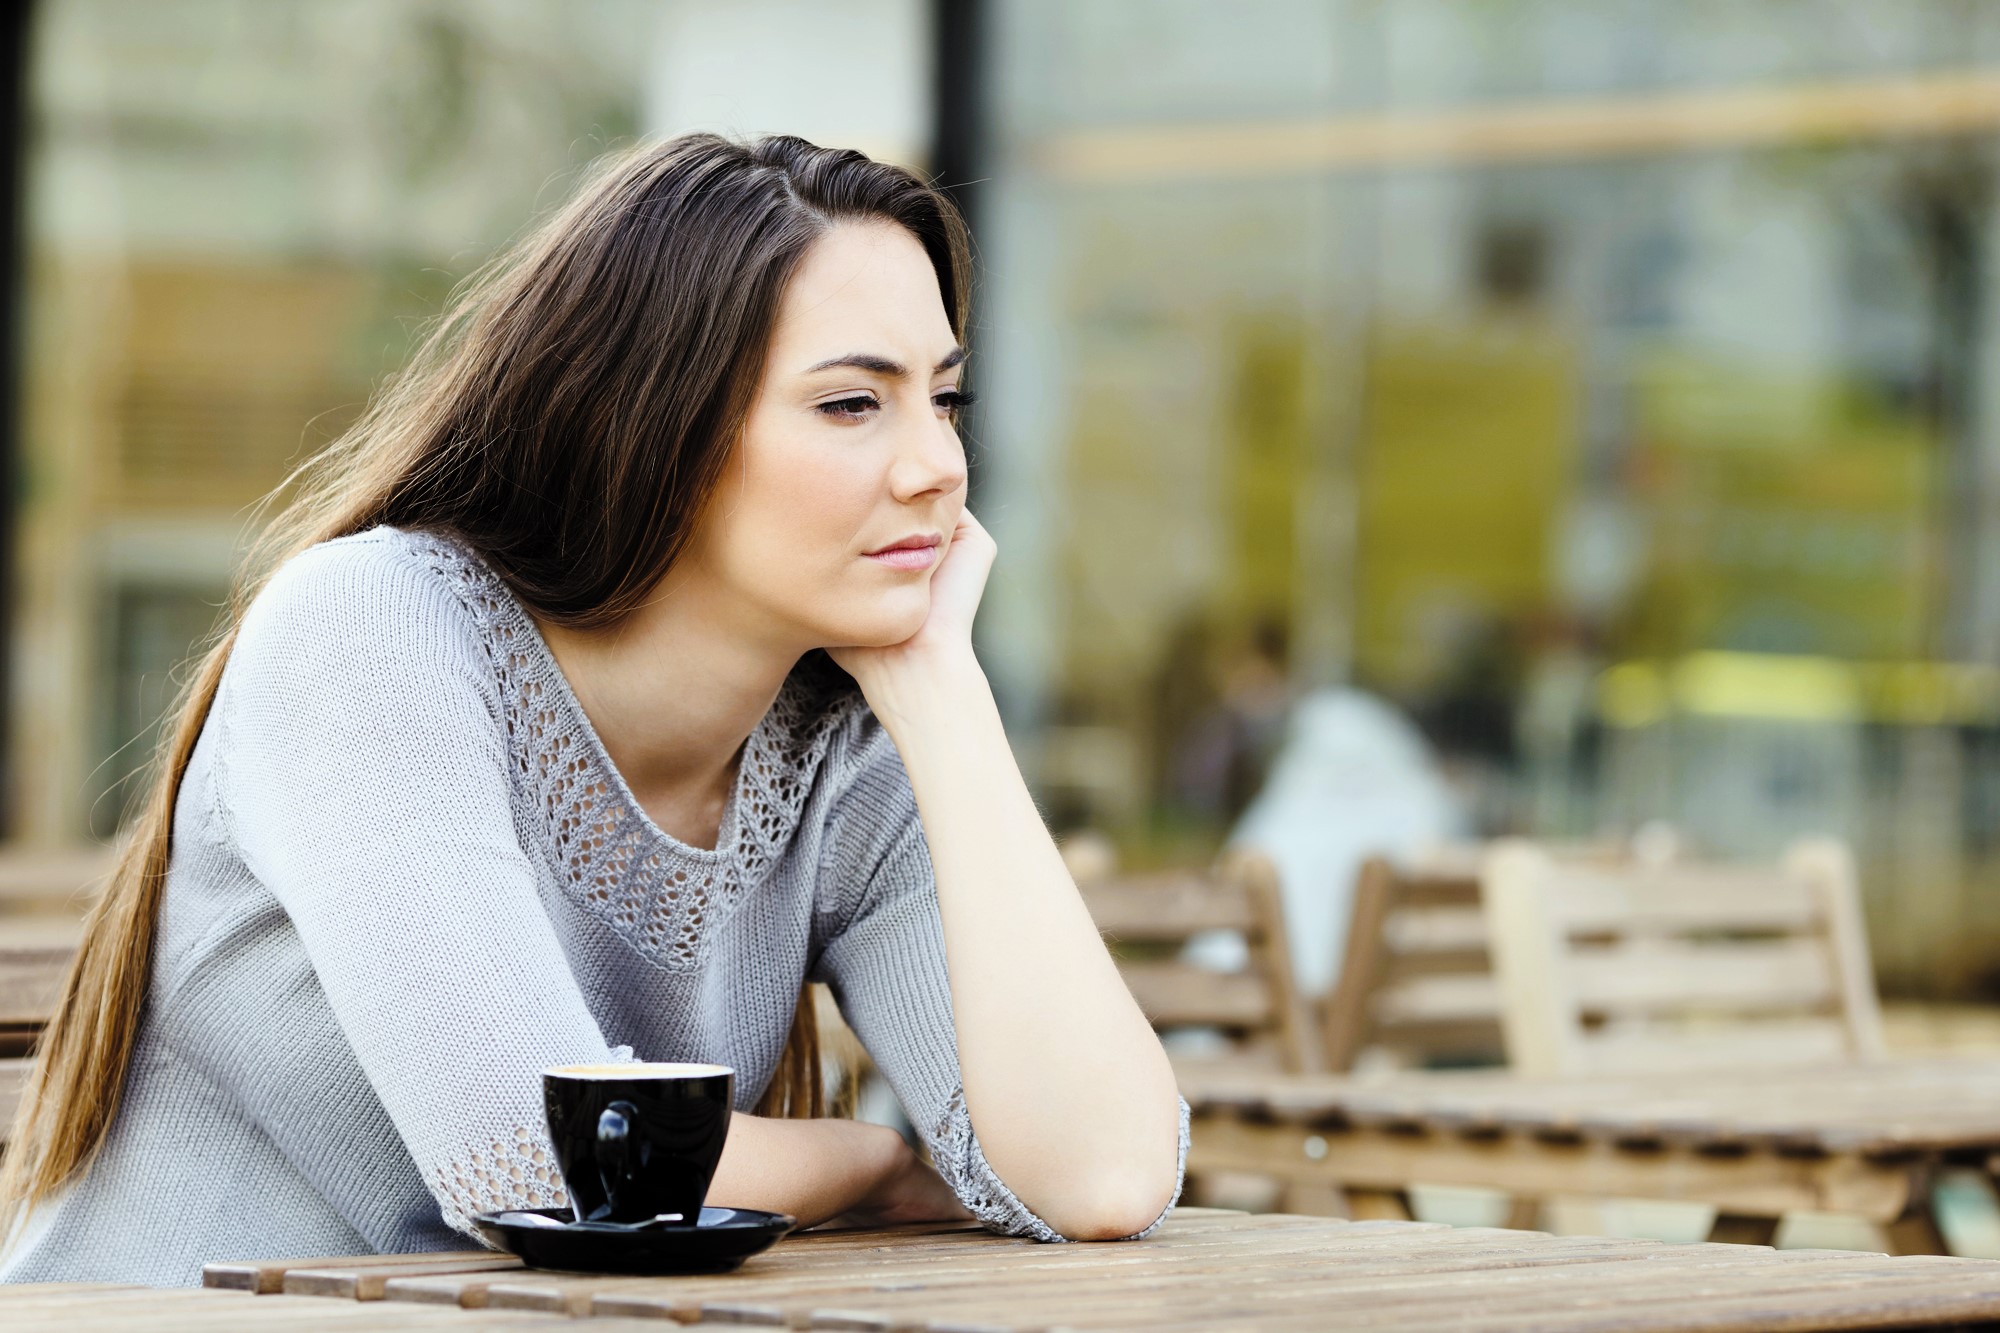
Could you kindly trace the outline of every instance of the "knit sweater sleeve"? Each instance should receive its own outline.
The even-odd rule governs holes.
[[[853,776],[836,809],[823,876],[830,878],[838,917],[820,954],[814,979],[825,982],[926,1144],[935,1167],[974,1216],[992,1230],[1047,1241],[1067,1240],[1016,1196],[987,1161],[970,1120],[963,1093],[940,913],[932,865],[908,778],[887,736],[870,719]],[[1188,1107],[1181,1102],[1176,1192],[1158,1218],[1133,1237],[1147,1236],[1164,1221],[1179,1196],[1188,1147]]]
[[[421,563],[376,540],[352,539],[310,550],[283,568],[247,613],[211,717],[220,727],[215,798],[247,869],[273,894],[293,924],[339,1027],[450,1225],[469,1232],[469,1214],[498,1208],[557,1205],[565,1201],[545,1132],[537,1071],[553,1064],[615,1060],[585,1001],[543,905],[513,821],[506,745],[493,676],[463,604]],[[281,1141],[302,1127],[282,1126]]]

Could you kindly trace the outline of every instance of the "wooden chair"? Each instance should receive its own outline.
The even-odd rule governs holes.
[[[23,1058],[0,1059],[0,1154],[4,1151],[21,1098],[25,1095],[33,1061]]]
[[[73,944],[0,944],[0,1059],[26,1056],[54,1010],[69,963],[75,952]]]
[[[1210,871],[1093,878],[1079,885],[1087,907],[1117,954],[1122,975],[1157,1030],[1213,1029],[1230,1039],[1226,1060],[1291,1072],[1307,1072],[1318,1065],[1292,976],[1276,870],[1264,856],[1233,853]],[[1190,938],[1213,929],[1239,931],[1248,947],[1248,967],[1238,972],[1219,972],[1188,962],[1179,955]]]
[[[1525,1075],[1592,1075],[1661,1070],[1712,1071],[1880,1058],[1885,1047],[1851,855],[1837,840],[1800,841],[1774,866],[1672,863],[1653,865],[1563,862],[1534,844],[1516,840],[1495,844],[1484,868],[1484,901],[1510,1065]],[[1927,1197],[1893,1228],[1889,1243],[1904,1250],[1944,1252]],[[1722,1212],[1715,1217],[1710,1239],[1772,1244],[1780,1217]]]
[[[1816,840],[1796,844],[1777,867],[1708,864],[1622,865],[1561,861],[1531,843],[1511,839],[1492,848],[1484,872],[1484,902],[1510,1065],[1524,1074],[1560,1075],[1674,1068],[1705,1069],[1879,1057],[1883,1050],[1880,1019],[1850,853],[1838,841]]]
[[[65,973],[82,933],[82,919],[92,897],[112,870],[115,848],[93,844],[54,848],[0,846],[0,1060],[25,1056],[50,1016]]]
[[[820,1043],[823,1084],[827,1087],[829,1114],[839,1118],[854,1118],[859,1105],[864,1084],[881,1076],[862,1042],[845,1020],[828,987],[815,982],[808,989]]]
[[[1325,1068],[1334,1071],[1505,1063],[1498,988],[1493,977],[1477,872],[1472,866],[1402,869],[1380,857],[1365,861],[1357,877],[1342,967],[1334,986],[1317,1005]]]
[[[1228,1045],[1216,1055],[1176,1053],[1175,1064],[1185,1072],[1194,1065],[1303,1074],[1316,1067],[1317,1044],[1307,1036],[1307,1016],[1294,984],[1275,867],[1260,854],[1232,854],[1209,870],[1123,876],[1111,872],[1116,860],[1100,855],[1074,859],[1075,847],[1065,847],[1086,905],[1117,959],[1121,974],[1153,1026],[1171,1041],[1176,1033],[1205,1030],[1222,1034]],[[1285,1184],[1276,1174],[1190,1173],[1186,1197],[1195,1202],[1266,1210],[1275,1203],[1290,1212],[1329,1212],[1324,1190]],[[1240,933],[1247,947],[1246,967],[1223,973],[1186,960],[1185,947],[1193,937],[1218,929]]]
[[[19,1100],[25,1092],[32,1067],[31,1055],[37,1040],[52,1015],[75,948],[81,923],[70,917],[0,917],[0,1152],[4,1150]]]
[[[18,1101],[25,1091],[32,1063],[29,1055],[52,1014],[75,948],[80,923],[67,918],[0,918],[0,1150],[4,1148]]]

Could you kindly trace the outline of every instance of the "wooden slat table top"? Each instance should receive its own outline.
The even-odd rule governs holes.
[[[107,845],[93,844],[53,847],[28,847],[12,844],[0,844],[0,904],[11,903],[79,908],[87,904],[109,876],[115,864],[115,849]]]
[[[1195,1112],[1308,1124],[1584,1137],[1642,1144],[1667,1141],[1720,1148],[1770,1147],[1787,1151],[1843,1153],[1874,1157],[2000,1149],[2000,1058],[1861,1061],[1817,1067],[1523,1079],[1500,1071],[1455,1071],[1400,1074],[1371,1080],[1184,1068],[1181,1087]]]
[[[0,1285],[0,1326],[12,1333],[196,1333],[329,1333],[336,1330],[439,1333],[454,1328],[469,1333],[464,1312],[404,1304],[394,1305],[280,1296],[253,1297],[237,1292],[191,1289],[162,1290],[142,1287],[86,1286],[45,1287]],[[497,1313],[484,1323],[487,1329],[520,1327],[527,1330],[575,1329],[574,1322],[563,1316]],[[638,1327],[622,1319],[601,1331]],[[657,1333],[659,1324],[645,1326]]]
[[[221,1290],[162,1293],[127,1289],[0,1287],[0,1326],[83,1330],[145,1327],[304,1328],[363,1322],[380,1329],[527,1326],[587,1319],[592,1329],[690,1324],[899,1331],[1091,1329],[1536,1329],[1557,1333],[1900,1328],[2000,1324],[2000,1262],[1556,1236],[1541,1233],[1184,1209],[1145,1242],[1043,1246],[960,1226],[804,1234],[789,1238],[732,1274],[670,1278],[590,1277],[495,1266],[491,1257],[412,1256],[280,1261],[227,1265],[220,1278],[253,1286],[325,1291],[331,1298]]]

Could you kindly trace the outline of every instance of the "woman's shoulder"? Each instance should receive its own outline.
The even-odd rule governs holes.
[[[314,544],[286,559],[270,576],[255,600],[251,610],[285,608],[300,603],[349,602],[359,614],[401,600],[428,600],[440,592],[452,593],[460,601],[476,567],[483,574],[485,569],[465,547],[449,537],[383,525]]]
[[[411,534],[379,529],[311,546],[284,562],[266,582],[237,627],[210,716],[215,772],[241,796],[244,784],[296,780],[299,764],[363,763],[366,756],[403,755],[414,745],[430,753],[505,763],[507,745],[495,654],[465,602]]]
[[[486,657],[480,599],[493,595],[483,585],[484,567],[450,539],[385,526],[315,544],[285,561],[271,576],[245,612],[230,659],[233,673],[261,664],[316,672],[409,667],[420,661]]]
[[[824,746],[813,782],[824,798],[817,805],[822,834],[818,852],[818,911],[837,923],[829,928],[837,934],[874,895],[921,889],[929,883],[927,852],[913,790],[896,745],[859,690],[842,674],[847,689],[833,697],[820,715],[825,731]],[[899,868],[885,877],[885,866]]]

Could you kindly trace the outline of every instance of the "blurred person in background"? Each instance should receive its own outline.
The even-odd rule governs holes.
[[[478,1213],[563,1203],[543,1124],[539,1070],[642,1060],[720,1062],[736,1069],[738,1109],[710,1196],[720,1204],[880,1222],[963,1216],[1043,1241],[1146,1233],[1176,1198],[1187,1123],[1165,1055],[1107,955],[1018,773],[969,634],[995,548],[965,507],[966,464],[958,436],[969,264],[962,224],[946,198],[906,171],[783,136],[744,145],[696,134],[613,158],[578,198],[470,285],[353,431],[305,470],[226,632],[199,667],[116,876],[95,909],[8,1146],[0,1193],[8,1279],[191,1283],[219,1257],[456,1249]],[[807,980],[827,982],[926,1141],[928,1164],[889,1129],[826,1118]]]
[[[1286,628],[1272,617],[1258,619],[1216,671],[1216,697],[1194,717],[1174,750],[1170,783],[1171,796],[1184,810],[1224,828],[1236,822],[1263,786],[1283,736],[1291,703]]]
[[[1514,832],[1518,823],[1516,775],[1520,767],[1518,708],[1525,689],[1526,665],[1521,641],[1530,627],[1497,615],[1474,617],[1460,626],[1448,658],[1450,670],[1415,709],[1415,720],[1436,756],[1437,768],[1468,812],[1473,826],[1466,833],[1484,838]]]

